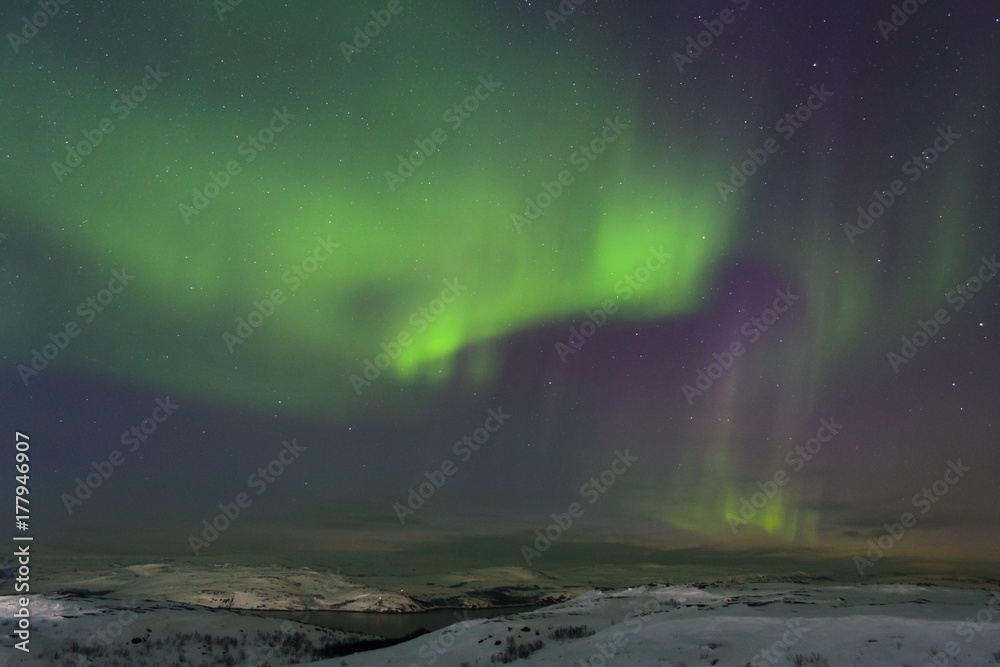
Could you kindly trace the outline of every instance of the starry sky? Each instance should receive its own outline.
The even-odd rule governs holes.
[[[535,567],[607,548],[627,559],[672,552],[812,554],[850,563],[881,538],[887,558],[931,565],[1000,558],[1000,511],[996,505],[1000,301],[997,130],[1000,11],[989,1],[886,4],[856,0],[794,4],[755,0],[444,1],[79,3],[14,2],[1,9],[0,232],[4,431],[31,434],[33,527],[55,550],[239,557],[260,554],[400,553],[455,543],[488,561]],[[239,518],[199,549],[191,546],[207,521],[242,500]],[[574,519],[534,560],[523,551],[562,514]]]

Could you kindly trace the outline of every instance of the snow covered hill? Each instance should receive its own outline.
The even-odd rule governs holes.
[[[623,666],[782,666],[829,667],[852,666],[968,667],[1000,664],[1000,592],[907,585],[824,586],[775,583],[735,585],[645,586],[614,591],[590,591],[574,599],[539,610],[486,620],[467,620],[456,610],[457,624],[395,646],[323,660],[322,649],[364,637],[275,619],[249,617],[224,610],[160,601],[130,602],[64,595],[35,596],[33,606],[31,655],[10,648],[16,602],[12,596],[0,598],[0,623],[7,638],[0,653],[2,667],[105,665],[109,667],[163,667],[179,665],[262,665],[312,664],[316,667],[469,667],[516,662],[526,665],[597,667]]]
[[[507,618],[463,622],[390,648],[318,663],[317,667],[360,667],[483,666],[506,662],[511,656],[524,665],[600,667],[617,664],[623,667],[720,665],[761,667],[767,665],[839,666],[906,665],[972,666],[1000,664],[1000,594],[986,591],[958,590],[899,585],[867,586],[790,587],[784,583],[724,588],[647,586],[612,592],[593,591],[571,601]]]

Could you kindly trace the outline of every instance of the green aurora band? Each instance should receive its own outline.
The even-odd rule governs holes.
[[[512,334],[575,319],[621,294],[615,288],[661,246],[670,260],[621,306],[621,320],[649,321],[682,318],[709,307],[716,277],[741,254],[768,258],[804,296],[804,327],[758,344],[765,349],[719,387],[719,411],[739,412],[739,396],[755,392],[762,360],[781,355],[792,360],[781,370],[796,396],[776,408],[773,436],[788,439],[822,411],[820,387],[845,373],[846,352],[860,345],[884,351],[898,339],[898,326],[881,324],[880,308],[891,301],[897,321],[927,316],[976,266],[979,254],[954,231],[967,223],[971,181],[959,168],[933,173],[921,185],[932,204],[894,264],[906,271],[887,275],[876,264],[889,229],[873,228],[853,246],[844,240],[825,164],[805,176],[811,197],[764,242],[749,236],[745,211],[760,178],[723,203],[714,184],[734,158],[729,146],[759,146],[753,137],[720,141],[711,125],[690,127],[698,112],[666,101],[654,113],[685,120],[674,125],[650,124],[650,104],[620,72],[630,70],[629,54],[580,21],[576,40],[554,44],[544,25],[511,56],[507,37],[463,2],[433,13],[435,33],[478,36],[480,57],[468,58],[464,39],[429,41],[420,7],[409,7],[347,63],[338,46],[367,13],[346,8],[294,9],[282,18],[292,31],[271,31],[273,12],[244,4],[221,24],[205,3],[182,2],[161,10],[146,39],[110,61],[67,65],[74,53],[55,47],[58,21],[2,64],[3,79],[14,81],[21,101],[5,108],[8,158],[0,162],[0,200],[13,221],[7,252],[18,245],[23,290],[5,297],[2,341],[25,365],[35,349],[123,266],[137,277],[52,365],[64,372],[117,378],[249,409],[339,418],[375,417],[385,406],[370,397],[410,388],[404,414],[419,414],[424,388],[454,382],[484,388],[504,364],[499,343]],[[729,534],[726,518],[754,488],[737,482],[733,428],[713,427],[708,447],[683,450],[683,475],[656,481],[661,490],[628,500],[632,508],[676,527],[714,536]],[[814,540],[819,517],[801,506],[802,491],[793,483],[751,520],[749,528],[787,540]],[[349,379],[403,332],[413,341],[359,398]],[[114,118],[114,130],[60,182],[51,167],[105,117]],[[223,336],[277,288],[287,297],[246,341],[228,352]],[[448,139],[392,191],[384,174],[440,127]],[[147,64],[170,73],[124,120],[111,113],[111,102],[141,82]],[[234,159],[242,169],[203,210],[185,221],[178,209]],[[564,169],[574,178],[534,222],[518,231],[512,220]],[[584,171],[571,158],[616,117],[629,126]],[[490,75],[501,84],[455,129],[444,114]],[[238,148],[268,124],[277,108],[295,116],[250,162]],[[289,275],[316,247],[319,238],[340,246],[293,290]],[[446,280],[468,287],[424,328],[413,316],[440,295]],[[158,52],[174,23],[205,14],[169,51]],[[196,68],[181,58],[195,44],[202,65]],[[968,138],[954,151],[985,151]],[[760,466],[783,464],[781,450]]]

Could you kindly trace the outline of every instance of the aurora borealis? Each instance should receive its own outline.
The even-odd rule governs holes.
[[[37,522],[55,548],[192,553],[187,541],[293,440],[305,448],[204,554],[383,552],[481,538],[496,561],[524,565],[520,552],[626,448],[638,458],[559,538],[537,567],[586,543],[634,545],[636,549],[821,553],[849,563],[908,509],[917,519],[887,555],[931,562],[1000,557],[1000,513],[995,502],[1000,308],[996,111],[999,14],[992,4],[833,2],[797,6],[752,0],[271,3],[256,2],[86,3],[18,1],[5,4],[0,188],[5,426],[32,435]],[[933,484],[957,461],[970,470],[939,494]],[[423,501],[401,525],[393,508],[413,492]],[[493,432],[484,425],[493,409],[511,416]],[[150,415],[165,400],[177,406],[164,420]]]

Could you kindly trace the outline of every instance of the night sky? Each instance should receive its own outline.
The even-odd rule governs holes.
[[[815,554],[851,562],[880,540],[888,557],[926,564],[1000,559],[998,493],[1000,170],[996,108],[1000,98],[1000,10],[994,2],[686,0],[499,1],[66,3],[11,0],[0,11],[5,43],[0,51],[0,242],[3,470],[11,470],[14,430],[31,435],[33,524],[37,539],[53,551],[245,559],[264,553],[317,560],[344,551],[374,554],[458,545],[486,561],[541,568],[582,549],[598,562],[603,548],[639,561],[657,552]],[[197,544],[221,505],[241,512],[216,538]],[[536,529],[556,536],[550,548],[538,549]]]

